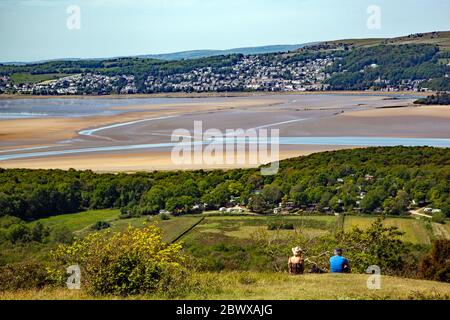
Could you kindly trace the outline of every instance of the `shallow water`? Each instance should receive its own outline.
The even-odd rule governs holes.
[[[395,100],[413,99],[418,98],[411,95],[355,94],[319,94],[297,95],[263,95],[236,97],[173,98],[97,98],[93,97],[79,98],[37,98],[15,99],[0,99],[0,119],[44,118],[45,117],[77,117],[103,115],[113,115],[128,112],[139,111],[138,105],[150,105],[194,103],[212,103],[225,102],[235,100],[252,100],[256,99],[260,100],[269,99],[285,100],[287,104],[302,104],[314,106],[321,105],[329,105],[337,101],[341,104],[350,104],[354,105],[372,103],[377,104],[388,105],[397,101]],[[127,110],[114,110],[115,107],[127,107]],[[378,97],[377,102],[371,99]],[[379,99],[384,96],[387,100]],[[131,107],[136,105],[136,110]]]
[[[139,109],[113,110],[110,108],[121,107],[126,107],[142,105],[149,105],[196,102],[189,98],[54,98],[36,99],[31,98],[29,99],[0,99],[0,119],[11,119],[49,117],[76,117],[100,115],[112,115],[140,110]],[[200,101],[207,102],[206,98]]]
[[[345,146],[412,146],[425,146],[450,148],[450,139],[418,138],[398,138],[376,137],[280,137],[279,145],[322,145]],[[59,150],[54,150],[34,152],[17,153],[5,155],[0,155],[0,161],[19,159],[65,155],[76,154],[81,154],[101,152],[111,152],[137,150],[149,150],[159,148],[171,148],[181,144],[176,142],[144,144],[110,146]],[[246,141],[250,144],[257,142],[251,139],[243,140],[243,139],[237,141],[242,142]],[[28,149],[9,150],[9,152],[26,151]],[[196,144],[211,144],[207,140]],[[225,142],[230,138],[226,138],[222,140]]]

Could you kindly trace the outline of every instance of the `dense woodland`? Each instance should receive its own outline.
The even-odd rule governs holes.
[[[450,68],[444,64],[439,63],[442,54],[437,46],[429,45],[401,45],[397,46],[389,45],[382,45],[380,46],[359,48],[351,51],[344,55],[342,60],[330,67],[328,72],[334,74],[328,81],[332,88],[338,90],[343,90],[347,89],[356,90],[363,90],[369,88],[382,88],[389,84],[394,85],[400,84],[406,80],[415,81],[413,80],[430,79],[434,80],[426,82],[423,86],[435,90],[449,90],[449,84],[448,79],[444,75],[450,71]]]
[[[42,63],[19,65],[5,65],[0,67],[0,74],[5,75],[16,73],[28,73],[36,74],[59,73],[71,74],[84,73],[95,73],[107,75],[141,75],[162,76],[170,74],[187,72],[197,68],[208,67],[217,68],[229,66],[233,65],[243,55],[227,55],[187,60],[169,61],[145,58],[118,58],[103,60],[71,60],[53,61]]]
[[[294,210],[309,210],[313,212],[352,212],[401,215],[411,206],[427,206],[441,210],[444,215],[450,216],[450,149],[429,148],[385,147],[320,153],[305,157],[282,161],[279,173],[274,176],[263,177],[257,169],[240,169],[225,171],[190,171],[123,174],[98,174],[91,171],[79,171],[8,169],[0,169],[0,215],[14,216],[26,220],[32,220],[54,215],[77,212],[88,209],[122,208],[123,217],[159,213],[161,209],[177,214],[186,214],[240,204],[258,213],[273,213],[273,208],[283,205]]]
[[[415,104],[432,105],[450,105],[450,94],[449,94],[445,92],[440,92],[435,95],[431,95],[425,98],[419,99],[414,102]]]

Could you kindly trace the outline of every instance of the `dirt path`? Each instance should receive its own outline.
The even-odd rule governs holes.
[[[412,215],[421,217],[430,218],[431,220],[432,216],[431,215],[427,215],[420,212],[423,208],[422,208],[415,210],[411,210],[410,213]]]

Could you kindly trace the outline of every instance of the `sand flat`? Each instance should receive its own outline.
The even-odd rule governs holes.
[[[352,117],[410,117],[414,116],[421,117],[430,117],[443,118],[450,119],[450,106],[446,105],[428,105],[426,106],[412,106],[397,108],[381,108],[361,111],[349,112],[345,114],[345,116]]]
[[[400,98],[390,95],[372,95],[366,93],[347,95],[343,94],[265,95],[238,97],[217,100],[191,101],[185,99],[183,103],[168,101],[162,103],[146,100],[141,104],[130,106],[124,103],[122,107],[112,107],[123,112],[115,115],[100,115],[79,117],[0,120],[0,151],[2,155],[31,152],[21,148],[37,148],[50,145],[51,150],[65,150],[102,148],[101,152],[88,151],[88,153],[65,155],[43,155],[13,160],[0,160],[0,167],[11,168],[15,167],[30,168],[92,169],[98,171],[125,171],[247,167],[247,165],[186,166],[182,167],[174,166],[170,159],[170,147],[163,150],[154,149],[137,150],[107,151],[108,147],[157,144],[170,142],[172,133],[175,129],[182,128],[192,131],[194,121],[202,121],[204,130],[216,128],[223,132],[227,129],[247,129],[256,128],[279,129],[281,137],[378,137],[407,138],[450,138],[450,106],[414,106],[412,97]],[[325,146],[281,145],[281,159],[328,150],[342,149],[342,146],[330,145]],[[80,130],[104,128],[91,135],[79,135]],[[119,126],[115,124],[127,124]]]
[[[218,169],[251,168],[259,167],[260,164],[236,164],[230,165],[224,164],[202,165],[176,165],[171,161],[171,151],[151,151],[147,152],[114,154],[107,154],[103,153],[76,155],[41,158],[34,158],[4,161],[0,162],[0,167],[5,168],[55,169],[56,168],[66,170],[73,168],[79,170],[92,170],[98,172],[130,172],[143,171],[164,170],[168,171],[177,170],[192,170],[205,169],[209,170]],[[318,152],[342,149],[347,149],[350,147],[338,146],[295,146],[295,148],[288,148],[280,151],[280,160],[307,155]],[[248,160],[248,153],[245,154]]]
[[[132,121],[155,117],[170,116],[193,113],[204,112],[211,112],[243,107],[246,108],[257,107],[276,104],[283,102],[278,100],[263,101],[251,100],[246,100],[215,104],[215,103],[172,104],[152,105],[139,105],[140,112],[125,112],[121,114],[110,116],[101,116],[70,118],[33,118],[4,120],[0,121],[0,142],[10,141],[21,141],[28,140],[32,142],[38,141],[45,144],[54,143],[58,141],[76,138],[79,131],[88,128],[93,128],[112,124]],[[125,110],[132,108],[136,110],[136,106],[125,106],[123,107],[114,107],[110,109]],[[21,143],[19,147],[25,147]]]
[[[278,99],[271,99],[273,100],[266,99],[262,100],[254,99],[250,99],[248,100],[238,100],[223,102],[219,102],[215,103],[207,102],[178,103],[155,105],[151,105],[145,104],[134,106],[127,106],[111,107],[110,110],[130,110],[134,109],[145,110],[152,109],[152,111],[160,110],[175,109],[184,108],[179,112],[189,110],[196,110],[198,111],[203,109],[210,110],[212,106],[216,105],[215,108],[220,110],[221,109],[235,108],[250,107],[256,107],[263,106],[280,104],[285,101]]]
[[[409,106],[398,108],[382,108],[354,111],[348,111],[331,117],[327,117],[303,123],[301,128],[289,127],[285,128],[284,135],[291,136],[352,136],[375,137],[419,138],[439,138],[446,139],[450,138],[450,106]]]

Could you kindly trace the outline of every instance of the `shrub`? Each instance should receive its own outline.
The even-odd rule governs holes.
[[[160,220],[164,221],[166,220],[170,220],[170,216],[168,214],[163,213],[159,214],[159,216]]]
[[[4,216],[0,218],[0,228],[5,229],[9,228],[10,226],[14,224],[18,224],[22,222],[22,220],[16,217],[12,216]]]
[[[31,239],[34,241],[38,242],[42,242],[48,237],[50,233],[49,228],[44,226],[41,222],[37,222],[31,229]]]
[[[111,227],[110,223],[103,221],[98,221],[90,228],[93,230],[98,231],[110,228]]]
[[[6,232],[6,238],[13,243],[22,242],[28,242],[32,240],[32,238],[31,231],[29,227],[23,223],[18,223],[20,224],[14,224],[10,226],[9,227]]]
[[[340,232],[336,235],[337,245],[345,249],[345,253],[350,260],[352,269],[363,274],[368,266],[375,265],[379,266],[384,274],[395,274],[402,270],[404,262],[403,258],[406,253],[408,253],[408,249],[404,243],[399,239],[403,233],[399,231],[397,227],[385,227],[383,224],[383,218],[378,218],[368,229],[364,230],[358,228],[354,228],[348,232]]]
[[[158,213],[158,212],[159,211],[152,207],[144,206],[131,205],[131,206],[124,207],[120,209],[121,214],[120,217],[122,219],[126,219],[131,218],[140,217],[144,215],[152,215]]]
[[[111,234],[111,232],[98,232],[76,241],[71,245],[61,245],[51,253],[54,259],[61,267],[77,264],[81,267],[82,284],[90,294],[105,294],[128,295],[165,292],[172,286],[176,286],[179,280],[187,278],[179,275],[185,272],[184,263],[185,257],[180,253],[181,245],[177,243],[169,245],[164,243],[161,238],[161,232],[155,225],[147,225],[144,229],[129,228],[123,232]]]
[[[32,227],[19,219],[11,217],[5,217],[0,223],[0,237],[4,240],[9,240],[12,244],[21,243],[25,243],[34,241],[37,242],[45,242],[50,233],[48,227],[46,227],[40,222],[35,223]]]
[[[419,266],[419,275],[425,279],[441,281],[450,282],[450,240],[441,239],[434,242],[433,247],[431,251],[428,255],[423,258]]]
[[[0,268],[0,291],[11,291],[25,289],[40,289],[46,285],[49,281],[47,274],[46,268],[42,264],[34,262],[29,262],[25,261],[19,263],[9,264]]]
[[[289,222],[281,221],[269,221],[268,224],[268,230],[294,230],[294,224]]]
[[[432,221],[436,223],[445,224],[445,221],[446,217],[444,213],[440,212],[440,213],[433,214]]]
[[[74,240],[74,236],[70,229],[64,226],[59,226],[52,228],[50,232],[50,240],[55,243],[59,243],[66,244],[70,243]]]

